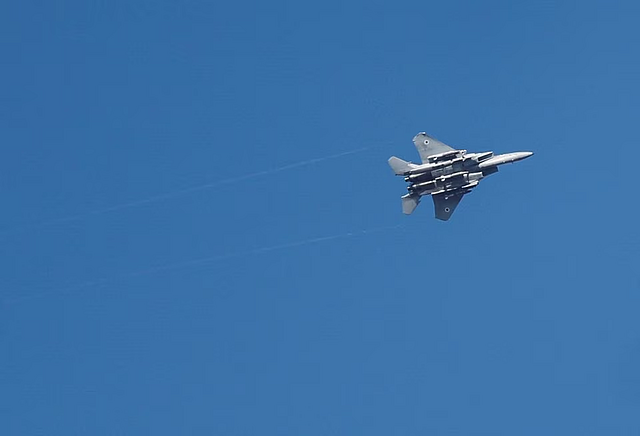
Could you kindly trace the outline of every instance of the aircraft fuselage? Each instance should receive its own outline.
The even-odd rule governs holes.
[[[451,152],[448,159],[420,165],[408,171],[404,180],[409,183],[407,190],[416,195],[427,195],[461,189],[467,191],[476,186],[481,179],[498,171],[497,165],[515,162],[529,157],[532,153],[528,152],[519,152],[496,155],[491,152],[466,154],[466,150],[456,150],[455,153]]]
[[[394,173],[399,176],[403,176],[405,181],[409,183],[408,193],[402,196],[402,210],[404,214],[411,214],[415,210],[423,196],[430,195],[433,199],[436,219],[445,221],[449,219],[464,195],[472,191],[480,182],[483,178],[498,171],[498,166],[528,158],[533,152],[518,152],[496,155],[492,152],[470,153],[466,150],[456,149],[423,132],[420,132],[412,139],[421,159],[421,164],[417,164],[403,160],[395,156],[391,156],[388,160],[389,165]]]

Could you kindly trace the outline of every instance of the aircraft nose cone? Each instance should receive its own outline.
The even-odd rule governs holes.
[[[516,153],[516,155],[514,161],[517,161],[525,159],[533,155],[535,153],[528,151],[526,152],[520,152]]]

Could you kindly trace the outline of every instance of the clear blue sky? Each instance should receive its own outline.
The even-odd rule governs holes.
[[[4,1],[0,7],[1,54],[0,213],[0,434],[5,435],[213,434],[218,435],[636,435],[640,433],[640,216],[637,187],[640,42],[638,2],[554,1],[353,2],[53,1]],[[463,201],[449,223],[436,221],[429,201],[408,218],[399,212],[404,183],[390,172],[385,160],[391,155],[417,160],[411,139],[421,129],[452,145],[475,151],[535,151],[535,157],[500,170]],[[109,211],[111,207],[236,177],[231,183]],[[242,179],[244,175],[363,148],[367,151]]]

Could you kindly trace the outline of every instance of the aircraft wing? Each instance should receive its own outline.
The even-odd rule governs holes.
[[[447,152],[455,149],[428,135],[424,132],[419,132],[413,139],[414,144],[420,156],[423,163],[428,162],[428,157],[433,155]]]
[[[459,194],[451,196],[445,200],[445,194],[445,193],[432,195],[435,211],[435,218],[445,221],[449,220],[455,209],[465,194]]]

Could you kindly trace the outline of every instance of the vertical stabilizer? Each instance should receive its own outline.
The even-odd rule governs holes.
[[[418,205],[420,201],[420,196],[412,194],[408,194],[402,197],[402,210],[404,214],[408,215],[412,214]]]
[[[388,162],[390,166],[396,175],[402,175],[407,174],[410,170],[416,166],[416,165],[409,162],[403,160],[394,156],[389,158]]]

